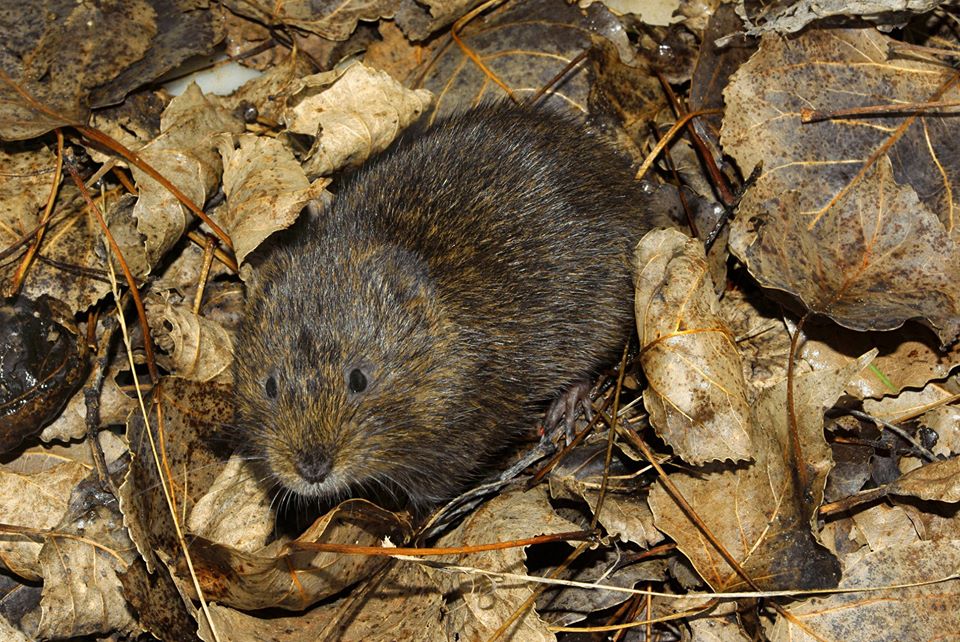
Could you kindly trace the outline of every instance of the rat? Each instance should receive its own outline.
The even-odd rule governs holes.
[[[436,121],[417,136],[406,136],[345,180],[332,206],[304,226],[298,237],[267,254],[248,287],[247,310],[235,346],[235,423],[252,459],[259,460],[277,485],[299,496],[336,500],[364,492],[385,493],[417,508],[450,499],[481,474],[509,444],[537,421],[551,402],[553,419],[566,413],[568,424],[592,377],[618,360],[634,328],[632,250],[652,219],[646,210],[647,190],[635,179],[629,163],[603,135],[572,118],[542,109],[488,103]]]

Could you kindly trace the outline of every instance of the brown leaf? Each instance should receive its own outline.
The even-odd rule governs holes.
[[[0,30],[4,35],[4,45],[0,50],[0,69],[25,92],[33,97],[35,104],[28,101],[7,82],[0,80],[0,139],[21,140],[35,137],[67,122],[84,122],[88,112],[88,94],[92,89],[113,79],[126,68],[144,55],[156,30],[155,13],[147,0],[112,3],[78,4],[69,0],[44,0],[39,2],[7,3],[0,10]],[[58,111],[65,117],[65,121],[44,112],[37,104]]]
[[[667,561],[663,559],[648,560],[643,562],[624,563],[623,551],[615,548],[593,550],[583,554],[560,575],[558,579],[626,588],[633,588],[641,582],[661,582],[667,579]],[[546,621],[555,626],[568,626],[586,619],[596,612],[621,604],[632,597],[629,593],[602,589],[598,586],[590,588],[578,588],[567,586],[547,587],[537,600],[537,610]]]
[[[223,190],[226,196],[226,205],[217,210],[214,219],[230,234],[238,262],[242,262],[249,253],[274,232],[289,227],[296,219],[308,201],[322,198],[328,179],[318,179],[311,184],[290,150],[275,139],[244,134],[237,139],[237,148],[228,136],[221,137],[220,152],[223,159]]]
[[[944,502],[960,502],[960,458],[955,457],[944,461],[931,462],[907,473],[892,483],[888,485],[887,489],[891,494],[915,496],[923,499]]]
[[[275,516],[271,508],[271,497],[260,481],[260,475],[244,460],[235,455],[229,461],[203,497],[199,498],[187,521],[188,531],[217,543],[232,547],[245,552],[252,553],[262,548],[275,531]]]
[[[463,30],[461,36],[468,47],[493,74],[513,90],[518,100],[526,99],[548,83],[574,58],[591,47],[591,32],[614,42],[621,61],[631,65],[635,60],[635,53],[620,22],[600,4],[594,4],[583,12],[574,4],[549,2],[508,3],[471,21]],[[434,115],[441,115],[485,100],[503,98],[503,91],[458,46],[448,46],[424,65],[422,86],[432,91],[438,97]],[[586,113],[591,79],[586,67],[582,66],[566,76],[561,86],[554,89],[560,98],[548,99],[546,103],[564,109],[574,108]]]
[[[848,393],[859,398],[878,398],[888,395],[900,394],[904,389],[924,386],[929,381],[944,378],[960,361],[960,344],[955,344],[944,352],[927,328],[911,323],[895,332],[856,332],[825,324],[808,323],[805,329],[805,337],[798,355],[815,369],[837,365],[876,347],[881,353],[848,387]]]
[[[223,466],[232,445],[222,426],[231,421],[233,414],[229,388],[222,385],[193,383],[183,379],[167,378],[157,383],[146,401],[150,422],[148,434],[140,411],[133,412],[127,423],[127,436],[132,458],[129,470],[120,490],[121,507],[130,535],[152,573],[157,563],[156,550],[167,559],[175,558],[180,551],[172,518],[164,493],[164,486],[171,490],[170,500],[180,516],[189,513],[197,499],[205,494]],[[158,425],[157,403],[161,411],[162,423]],[[158,472],[157,461],[162,466],[163,476]]]
[[[147,0],[155,13],[153,20],[156,26],[155,33],[149,33],[149,48],[141,58],[121,68],[116,78],[95,88],[90,95],[90,104],[94,107],[103,107],[118,103],[132,90],[164,75],[192,57],[210,54],[223,36],[222,18],[217,11],[197,10],[204,5],[189,1]],[[102,32],[105,38],[116,37],[113,29]],[[141,32],[136,35],[145,40],[148,33]]]
[[[279,4],[270,0],[226,0],[223,4],[232,11],[270,25],[285,25],[298,28],[332,40],[346,40],[354,30],[359,20],[376,21],[382,17],[391,18],[397,9],[398,0],[287,0]]]
[[[319,601],[330,597],[381,569],[388,559],[383,557],[322,552],[296,548],[296,543],[326,542],[364,546],[379,546],[385,536],[393,541],[404,541],[410,534],[409,525],[397,516],[363,500],[348,500],[319,519],[293,543],[277,541],[251,554],[197,537],[191,538],[190,553],[206,599],[244,610],[275,608],[290,610],[303,610]],[[177,561],[176,572],[189,592],[193,590],[183,558]]]
[[[199,639],[196,632],[198,624],[192,615],[195,608],[185,595],[180,592],[166,567],[160,566],[152,573],[148,573],[142,559],[138,559],[130,564],[125,571],[119,574],[125,596],[137,613],[138,621],[142,627],[164,642],[193,642]]]
[[[75,393],[58,418],[46,426],[40,434],[40,440],[46,443],[57,441],[67,442],[85,438],[88,431],[86,420],[86,400],[83,393],[97,375],[92,371],[82,389]],[[98,407],[101,425],[123,424],[136,405],[137,401],[125,394],[116,381],[117,368],[115,363],[109,370],[100,390]],[[121,438],[112,433],[105,431],[99,433],[99,439],[102,445],[108,440],[111,447],[117,448]],[[122,444],[122,451],[127,451],[126,444]],[[104,445],[104,451],[109,449]]]
[[[398,9],[395,15],[395,21],[410,40],[419,41],[424,40],[434,32],[443,27],[450,24],[465,14],[473,6],[477,4],[474,0],[400,0]]]
[[[50,529],[60,523],[67,511],[70,494],[79,482],[89,474],[91,467],[78,461],[64,461],[64,457],[40,452],[36,453],[26,453],[11,463],[0,465],[0,513],[3,523],[35,529]],[[0,538],[0,561],[5,569],[27,580],[38,581],[43,577],[38,558],[43,544],[30,537],[6,534]]]
[[[905,4],[897,0],[792,0],[776,2],[766,2],[762,0],[741,0],[738,4],[738,9],[747,19],[748,33],[755,35],[770,33],[786,34],[798,31],[813,21],[832,18],[839,19],[849,16],[882,24],[900,26],[905,21],[904,12],[925,13],[934,9],[941,4],[939,0],[912,0]]]
[[[960,602],[958,581],[952,581],[863,592],[849,592],[811,599],[785,606],[785,615],[778,618],[770,636],[772,642],[798,642],[830,640],[923,640],[948,639],[957,630],[956,615]],[[907,545],[887,548],[867,555],[857,563],[847,567],[839,589],[881,589],[886,586],[914,583],[922,583],[952,575],[960,565],[960,543],[956,540],[943,540],[936,542],[917,542]]]
[[[400,132],[418,118],[431,102],[432,96],[426,89],[408,90],[384,72],[376,71],[357,62],[344,69],[302,78],[284,118],[289,131],[315,137],[315,141],[304,163],[304,170],[308,176],[322,176],[341,168],[358,165],[373,154],[386,148]]]
[[[73,311],[86,310],[110,291],[100,238],[100,229],[95,219],[85,211],[85,205],[73,185],[61,187],[55,208],[55,214],[47,228],[40,251],[30,266],[20,293],[29,298],[38,299],[45,295],[56,299]],[[32,222],[26,218],[19,221],[10,221],[11,228],[0,224],[0,237],[7,246],[32,230],[39,219]],[[5,290],[9,290],[19,261],[12,261],[0,268],[0,282]]]
[[[578,530],[576,525],[558,516],[550,505],[544,487],[538,486],[526,492],[506,492],[480,507],[459,526],[439,540],[437,546],[450,547],[526,538],[538,535]],[[465,639],[487,639],[533,594],[533,587],[529,584],[507,579],[494,585],[470,575],[444,573],[429,571],[444,593],[452,593],[446,630],[459,632]],[[499,572],[526,574],[524,549],[507,549],[461,555],[443,559],[453,564]],[[506,637],[525,641],[556,640],[533,609],[527,611],[507,629]]]
[[[607,493],[598,520],[609,536],[625,542],[633,542],[643,548],[648,548],[664,540],[664,535],[654,527],[652,514],[645,500],[637,491],[635,485],[618,485],[617,480],[631,477],[631,472],[615,457],[610,461]],[[551,497],[555,499],[570,499],[585,502],[591,514],[595,514],[604,472],[607,437],[601,434],[588,437],[583,444],[573,450],[549,473],[549,488]]]
[[[185,93],[173,99],[162,114],[160,135],[138,151],[139,155],[175,185],[195,203],[202,205],[219,184],[222,170],[220,155],[216,152],[219,135],[225,133],[240,134],[244,129],[243,123],[211,100],[205,98],[195,84],[191,86]],[[193,217],[168,190],[135,167],[131,169],[140,191],[140,195],[133,212],[139,232],[145,236],[145,248],[150,265],[155,265],[167,250],[178,241]]]
[[[654,428],[683,460],[696,464],[718,460],[744,460],[752,457],[750,412],[740,357],[730,332],[717,311],[717,302],[701,244],[675,230],[654,230],[643,238],[636,248],[636,315],[641,347],[640,361],[650,386],[644,391],[644,401]]]
[[[40,219],[39,215],[40,209],[48,198],[53,180],[53,171],[56,160],[51,150],[43,146],[24,146],[20,148],[5,145],[0,147],[0,175],[3,179],[0,183],[0,249],[4,249],[13,243],[20,240],[21,236],[33,230]]]
[[[47,537],[39,556],[44,582],[41,604],[42,614],[36,637],[43,639],[71,637],[112,632],[131,633],[140,631],[123,593],[118,574],[136,558],[136,551],[129,539],[115,497],[99,489],[99,481],[91,480],[80,485],[71,498],[69,511],[55,528],[56,534]],[[69,534],[75,537],[66,537],[60,534]]]
[[[331,604],[326,604],[295,616],[261,618],[217,605],[210,607],[220,642],[245,642],[249,640],[269,640],[275,642],[301,642],[305,640],[340,640],[346,642],[431,642],[447,639],[441,617],[446,611],[443,597],[427,574],[415,563],[394,564],[390,572],[357,589],[357,595],[349,595]],[[205,640],[213,640],[207,623],[201,622],[201,634]]]
[[[670,478],[712,532],[758,585],[765,589],[830,587],[839,579],[839,566],[836,559],[818,543],[810,529],[812,508],[821,503],[826,477],[832,465],[830,451],[823,438],[823,410],[834,403],[851,377],[863,367],[863,362],[851,362],[846,367],[807,374],[794,380],[798,435],[809,487],[798,489],[791,455],[792,449],[786,418],[786,381],[762,391],[754,405],[754,463],[730,469],[714,467],[688,473],[674,473]],[[650,494],[650,502],[658,527],[672,537],[700,574],[716,590],[735,590],[746,586],[670,497],[662,485],[657,485]],[[805,495],[812,499],[806,506],[802,499]]]
[[[225,373],[233,362],[233,346],[230,334],[217,322],[194,313],[184,305],[175,305],[159,302],[154,299],[146,304],[147,315],[155,343],[169,354],[169,362],[163,365],[176,376],[193,381],[203,382],[212,380]]]
[[[799,121],[801,108],[829,110],[874,105],[876,96],[890,96],[884,101],[958,100],[960,91],[950,86],[953,71],[924,62],[884,60],[890,39],[871,29],[851,30],[810,30],[795,38],[765,37],[757,54],[739,70],[725,93],[728,107],[722,143],[746,172],[762,162],[763,172],[741,202],[731,235],[730,247],[764,286],[794,293],[813,311],[828,316],[845,327],[862,330],[897,328],[910,318],[925,318],[937,331],[943,344],[950,343],[960,332],[960,255],[951,236],[958,230],[953,214],[959,207],[960,157],[948,147],[957,135],[958,121],[934,116],[831,120],[803,126]]]

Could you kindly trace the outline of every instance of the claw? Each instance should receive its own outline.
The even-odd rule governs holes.
[[[576,435],[575,425],[578,405],[582,407],[585,416],[588,421],[592,420],[594,414],[589,394],[591,387],[589,380],[583,380],[573,384],[552,401],[546,413],[544,426],[547,435],[559,427],[562,417],[564,425],[566,442],[570,443]]]

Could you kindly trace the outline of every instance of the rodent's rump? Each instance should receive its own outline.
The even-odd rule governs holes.
[[[606,141],[575,121],[545,112],[502,105],[489,105],[442,120],[365,165],[343,187],[331,208],[309,224],[299,240],[275,250],[264,262],[248,296],[248,311],[235,348],[236,421],[255,458],[261,458],[277,482],[300,495],[338,498],[366,487],[379,487],[423,505],[451,497],[521,430],[529,428],[550,399],[616,360],[633,327],[633,287],[629,256],[645,226],[644,193],[627,164]]]

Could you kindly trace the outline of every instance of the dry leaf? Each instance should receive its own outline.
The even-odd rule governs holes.
[[[637,492],[636,483],[630,485],[631,471],[622,465],[619,458],[615,457],[610,461],[607,494],[598,520],[608,535],[625,542],[633,542],[643,548],[648,548],[662,541],[664,537],[654,526],[652,514],[644,498]],[[607,437],[601,434],[588,437],[583,444],[566,455],[550,473],[548,478],[551,498],[571,499],[586,502],[591,514],[595,513],[604,472]]]
[[[636,248],[636,315],[641,348],[640,360],[649,384],[643,396],[653,427],[683,460],[696,464],[718,460],[743,460],[752,458],[750,411],[740,357],[731,333],[718,313],[716,298],[701,244],[674,230],[654,230],[643,238]]]
[[[39,436],[43,442],[80,440],[86,437],[88,430],[86,419],[86,400],[84,396],[84,390],[93,383],[93,379],[97,377],[97,373],[92,371],[84,385],[70,400],[59,417],[45,427]],[[137,404],[136,400],[126,395],[116,382],[117,364],[115,363],[109,369],[100,388],[98,408],[101,425],[123,424]],[[120,439],[109,432],[99,432],[101,443],[106,439]],[[126,443],[122,449],[126,451]]]
[[[311,184],[290,151],[276,139],[245,134],[237,139],[237,148],[225,135],[220,142],[220,152],[224,163],[223,188],[226,198],[226,206],[218,209],[214,219],[230,234],[238,262],[242,262],[246,256],[273,232],[290,227],[308,201],[323,198],[324,187],[331,181],[320,178]]]
[[[862,546],[859,550],[845,554],[844,563],[848,566],[856,563],[867,554],[893,546],[900,547],[920,541],[920,537],[907,511],[903,507],[881,504],[859,511],[850,517],[853,527],[851,533]]]
[[[816,372],[795,378],[795,410],[798,422],[797,430],[809,487],[797,489],[791,454],[793,449],[786,420],[786,381],[762,391],[754,405],[754,463],[732,469],[710,468],[689,473],[675,473],[669,477],[712,532],[761,588],[829,588],[839,580],[839,566],[835,558],[817,542],[811,530],[811,508],[820,504],[827,474],[832,466],[831,454],[823,438],[823,410],[834,403],[850,379],[864,366],[864,361],[850,363],[844,368]],[[714,590],[737,590],[746,586],[672,499],[661,484],[652,489],[649,499],[658,527],[672,537],[700,574]],[[805,495],[812,499],[806,507],[802,499]]]
[[[430,103],[432,96],[427,90],[409,91],[384,72],[374,70],[356,62],[344,70],[323,73],[301,79],[300,83],[302,98],[292,104],[283,117],[290,132],[317,137],[303,165],[307,176],[327,175],[338,169],[362,163],[366,158],[386,148],[400,132],[417,119]]]
[[[220,323],[194,313],[185,306],[159,302],[154,299],[146,304],[147,315],[155,344],[169,354],[169,361],[163,366],[176,376],[193,381],[202,382],[210,381],[225,373],[233,362],[233,345],[231,336]]]
[[[890,39],[871,30],[810,30],[795,38],[766,37],[755,55],[740,68],[725,93],[728,109],[723,129],[723,145],[747,173],[762,162],[762,173],[741,201],[730,237],[731,248],[762,285],[796,294],[810,309],[852,329],[893,329],[912,318],[925,318],[938,332],[942,343],[950,343],[960,331],[960,255],[951,236],[956,230],[953,212],[958,209],[960,158],[948,148],[956,134],[957,120],[924,115],[911,121],[901,116],[800,124],[800,111],[807,108],[828,110],[870,106],[878,101],[872,96],[889,96],[886,101],[958,100],[960,90],[947,88],[953,72],[932,63],[885,60]]]
[[[326,542],[362,546],[379,546],[385,536],[394,541],[405,541],[410,535],[410,526],[398,516],[363,500],[348,500],[319,519],[292,543],[277,541],[253,553],[247,553],[197,537],[192,538],[190,546],[191,559],[201,581],[201,589],[208,600],[245,610],[272,608],[303,610],[319,601],[330,597],[380,570],[389,559],[384,557],[322,552],[297,547],[298,543]],[[192,595],[193,589],[185,563],[179,559],[175,571],[187,591]]]
[[[354,30],[359,20],[376,21],[382,17],[391,18],[396,11],[399,0],[286,0],[279,4],[271,0],[225,0],[224,5],[234,12],[272,26],[284,25],[304,30],[332,40],[346,40]]]
[[[904,390],[894,397],[885,397],[878,400],[868,399],[864,400],[863,407],[864,411],[873,416],[891,423],[900,423],[910,418],[921,416],[929,409],[933,409],[954,400],[955,392],[950,387],[940,383],[931,383],[918,390]],[[955,426],[951,430],[958,430]]]
[[[923,641],[948,638],[957,630],[956,616],[960,601],[958,581],[952,581],[875,591],[840,593],[825,597],[817,597],[784,606],[786,614],[778,618],[770,636],[772,642],[800,642],[830,640],[842,640],[852,642],[876,640]],[[897,547],[889,547],[866,556],[856,564],[847,567],[839,589],[881,589],[886,586],[928,582],[949,576],[960,566],[960,540],[945,540],[936,542],[919,542]]]
[[[626,588],[633,588],[643,582],[664,582],[667,577],[667,561],[662,559],[648,560],[644,562],[625,563],[623,551],[616,549],[598,549],[581,555],[558,579]],[[546,587],[537,600],[537,610],[545,620],[556,626],[568,626],[586,619],[596,612],[621,604],[632,597],[629,593],[598,588],[577,588],[565,586]]]
[[[262,548],[275,531],[275,517],[271,509],[271,498],[260,481],[260,475],[243,459],[234,455],[223,469],[206,494],[198,500],[187,521],[188,530],[209,540],[250,553]]]
[[[419,41],[426,39],[429,35],[466,14],[468,10],[480,4],[478,0],[400,0],[398,9],[395,16],[395,21],[410,40]]]
[[[146,567],[141,559],[137,559],[134,563],[130,564],[125,571],[119,574],[125,596],[137,613],[139,625],[163,642],[195,642],[199,639],[196,633],[197,625],[194,605],[177,587],[166,567],[160,566],[152,574],[147,572]]]
[[[929,500],[944,502],[960,502],[960,458],[956,458],[928,463],[905,474],[886,488],[890,493],[896,495],[907,495]]]
[[[574,58],[592,46],[591,33],[604,38],[614,44],[620,60],[629,65],[635,62],[635,51],[617,18],[599,3],[582,10],[572,4],[549,2],[509,3],[476,18],[464,27],[461,37],[471,52],[502,82],[509,86],[519,100],[528,98],[551,81]],[[505,98],[503,91],[459,46],[447,46],[424,64],[422,85],[437,95],[437,105],[431,117],[448,113],[488,100]],[[584,66],[565,76],[563,83],[552,91],[561,97],[546,100],[546,104],[562,109],[574,108],[584,113],[588,111],[591,78]]]
[[[36,637],[43,639],[72,637],[112,632],[139,633],[135,618],[123,593],[118,574],[136,558],[136,551],[129,539],[120,514],[116,498],[100,489],[97,481],[89,481],[77,488],[70,499],[70,510],[55,528],[55,534],[46,538],[39,557],[44,583],[41,601],[42,615]]]
[[[261,618],[217,605],[211,609],[220,642],[246,642],[250,640],[270,640],[274,642],[301,642],[305,640],[336,640],[344,642],[433,642],[446,639],[441,616],[445,611],[443,597],[423,570],[413,563],[394,564],[389,573],[371,580],[369,584],[359,588],[356,596],[351,595],[294,616]],[[201,622],[201,635],[204,640],[214,641],[206,622]]]
[[[0,77],[0,139],[19,140],[34,138],[64,123],[85,121],[88,111],[88,94],[95,87],[105,84],[144,55],[156,30],[154,11],[147,0],[132,0],[120,3],[79,4],[60,0],[43,0],[36,2],[7,3],[0,10],[0,30],[4,35],[4,45],[0,50],[0,67],[6,77]],[[26,100],[11,83],[34,98],[33,102]],[[59,112],[63,118],[53,115],[49,110]],[[103,30],[103,25],[110,25],[109,31]]]
[[[22,148],[0,146],[0,175],[3,179],[0,183],[0,248],[8,247],[35,228],[40,219],[40,209],[46,202],[50,192],[56,160],[50,149],[43,147],[34,148],[26,146]]]
[[[752,36],[767,33],[787,34],[799,31],[814,21],[827,18],[855,16],[881,24],[900,25],[905,21],[904,12],[923,13],[930,11],[943,4],[943,0],[848,0],[800,0],[770,3],[759,0],[740,0],[737,4],[737,10],[747,23],[748,31]]]
[[[506,492],[486,503],[468,517],[453,531],[441,538],[437,546],[450,547],[526,538],[541,534],[576,531],[579,527],[557,515],[550,505],[544,487],[538,486],[526,492]],[[448,638],[454,631],[465,639],[488,639],[533,593],[533,585],[513,580],[485,579],[481,576],[445,573],[429,571],[444,593],[452,593],[447,621]],[[466,554],[444,559],[453,564],[499,572],[526,574],[524,549],[512,548],[486,552]],[[507,630],[505,637],[532,642],[556,639],[532,608],[524,613]]]
[[[71,492],[81,480],[89,474],[91,467],[76,461],[64,461],[63,457],[42,453],[28,453],[14,461],[0,466],[0,513],[3,523],[35,529],[51,529],[61,522],[67,510]],[[38,558],[43,544],[35,538],[6,534],[0,540],[0,561],[5,569],[29,581],[38,581],[43,578]]]
[[[859,398],[876,398],[900,394],[905,388],[920,387],[935,379],[943,379],[960,361],[960,344],[955,344],[945,351],[940,349],[935,337],[927,328],[911,322],[896,332],[855,332],[827,324],[808,323],[804,330],[805,338],[797,355],[816,369],[837,365],[845,362],[855,354],[861,354],[876,347],[881,353],[848,387],[847,392]]]
[[[243,122],[204,96],[194,84],[181,95],[173,99],[164,111],[161,121],[161,134],[137,152],[140,157],[175,185],[195,203],[201,206],[218,186],[222,170],[220,156],[217,152],[218,137],[224,133],[239,134],[244,130]],[[171,193],[136,167],[131,169],[141,194],[134,209],[134,214],[139,232],[145,236],[145,248],[150,265],[155,265],[168,249],[180,239],[193,215],[187,211]]]
[[[175,558],[180,552],[172,517],[164,493],[164,487],[170,489],[172,505],[178,510],[177,517],[190,512],[196,501],[206,493],[224,465],[233,443],[225,433],[224,424],[230,422],[233,414],[229,388],[223,385],[193,383],[183,379],[167,378],[157,383],[146,400],[150,420],[149,433],[139,410],[133,413],[127,423],[127,436],[132,458],[128,472],[120,489],[120,506],[131,537],[152,573],[157,563],[157,550],[167,559]],[[163,477],[157,470],[158,461],[162,467]],[[158,405],[162,424],[158,426]]]

